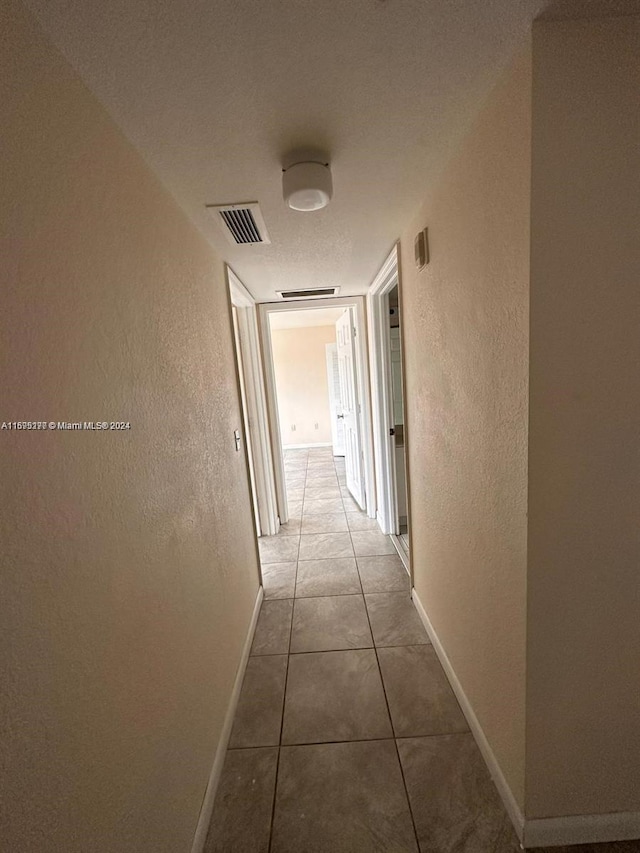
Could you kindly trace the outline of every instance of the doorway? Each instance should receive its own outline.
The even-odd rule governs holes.
[[[390,427],[395,486],[395,530],[392,534],[398,537],[398,542],[407,558],[409,557],[407,485],[407,464],[405,442],[405,423],[403,390],[404,384],[398,283],[386,295],[385,307],[388,313],[389,327],[389,353],[392,409],[392,427]]]
[[[410,517],[408,491],[407,434],[405,419],[405,397],[400,284],[398,270],[397,247],[394,247],[367,294],[370,343],[369,350],[372,382],[373,436],[375,450],[378,520],[381,530],[392,537],[399,555],[410,573]]]
[[[285,475],[285,452],[289,462],[296,451],[318,452],[324,449],[328,454],[344,459],[345,489],[357,508],[375,519],[375,498],[370,420],[368,361],[366,355],[364,301],[363,297],[322,299],[322,304],[309,300],[279,304],[270,303],[259,305],[278,510],[281,525],[287,524],[290,517],[289,503],[297,504],[296,487]],[[312,332],[318,322],[324,325],[324,333]],[[307,362],[313,355],[313,364]]]
[[[276,534],[279,528],[274,470],[269,433],[263,369],[259,341],[257,313],[255,301],[232,270],[227,265],[226,270],[231,313],[234,350],[243,421],[243,428],[250,488],[257,536],[268,536]]]

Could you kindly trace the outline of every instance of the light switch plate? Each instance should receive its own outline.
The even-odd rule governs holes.
[[[420,270],[424,268],[429,262],[428,228],[426,228],[417,234],[414,242],[415,260],[416,267]]]

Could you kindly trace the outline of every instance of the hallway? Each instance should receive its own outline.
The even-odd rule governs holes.
[[[357,506],[344,486],[344,461],[325,448],[284,452],[290,519],[279,535],[259,540],[265,592],[205,847],[205,853],[436,853],[515,853],[521,849],[499,796],[411,600],[409,578],[388,537]],[[548,848],[549,853],[634,853],[640,845],[636,841]]]
[[[330,449],[287,451],[285,463],[291,520],[280,535],[260,540],[265,593],[206,846],[206,853],[345,851],[513,851],[519,849],[509,822],[453,694],[410,599],[409,578],[389,539],[359,510],[344,487],[343,460],[332,458]]]

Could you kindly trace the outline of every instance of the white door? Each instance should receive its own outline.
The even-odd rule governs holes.
[[[344,423],[344,435],[346,482],[348,490],[361,508],[365,509],[363,482],[363,465],[361,445],[358,389],[356,371],[354,328],[351,308],[347,308],[336,324],[336,334],[338,358],[338,369],[341,404],[341,418]]]
[[[345,457],[344,422],[342,415],[342,407],[339,376],[339,367],[337,345],[333,343],[326,345],[327,375],[329,394],[333,456]]]

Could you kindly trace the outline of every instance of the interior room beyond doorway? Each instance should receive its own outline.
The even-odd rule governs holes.
[[[291,483],[285,475],[285,455],[293,451],[326,451],[330,457],[344,462],[345,492],[371,518],[375,518],[375,498],[373,482],[373,450],[370,437],[370,407],[364,300],[361,296],[348,299],[326,299],[321,306],[308,299],[296,304],[264,304],[259,306],[269,419],[279,520],[286,526],[291,516],[290,507],[302,499],[301,484]]]
[[[339,399],[334,368],[334,358],[336,350],[336,322],[346,309],[338,307],[311,310],[270,313],[271,339],[281,443],[283,450],[331,447],[335,456],[344,456],[344,449],[340,441]]]

